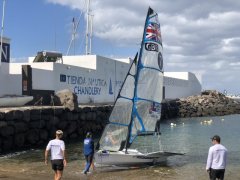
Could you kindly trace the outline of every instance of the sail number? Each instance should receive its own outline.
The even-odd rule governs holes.
[[[158,52],[158,45],[153,43],[145,43],[145,49],[148,51],[154,51]]]

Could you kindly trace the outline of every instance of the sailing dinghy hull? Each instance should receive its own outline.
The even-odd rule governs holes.
[[[172,153],[161,151],[150,153],[144,154],[134,149],[128,149],[128,150],[126,154],[125,151],[126,150],[113,152],[109,151],[104,151],[100,150],[95,153],[95,162],[97,166],[109,166],[113,165],[118,166],[136,166],[151,165],[159,162],[166,161],[169,156],[177,155],[181,155],[183,154],[173,153]]]

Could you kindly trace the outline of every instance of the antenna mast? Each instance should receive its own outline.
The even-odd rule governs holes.
[[[0,44],[1,42],[0,53],[0,66],[1,64],[2,58],[2,54],[3,40],[3,35],[4,25],[4,21],[5,7],[5,0],[3,0],[3,11],[2,18],[1,33],[1,39]]]
[[[73,29],[72,30],[72,34],[73,38],[72,36],[73,42],[74,54],[75,56],[75,46],[76,32],[76,25],[75,18],[73,18],[72,23]]]
[[[89,16],[91,17],[90,22],[90,35],[89,39],[90,43],[89,41],[90,46],[89,49],[89,54],[91,54],[92,46],[92,39],[93,25],[93,15]]]
[[[89,41],[89,27],[90,13],[90,0],[87,0],[87,17],[86,22],[87,20],[86,25],[86,55],[90,54],[88,45]]]

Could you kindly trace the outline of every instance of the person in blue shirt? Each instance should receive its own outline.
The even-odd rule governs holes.
[[[92,163],[94,155],[94,142],[92,138],[92,133],[90,132],[88,132],[85,139],[84,140],[84,154],[86,161],[85,169],[84,169],[83,173],[86,174],[87,174],[88,171],[89,173],[89,169]]]

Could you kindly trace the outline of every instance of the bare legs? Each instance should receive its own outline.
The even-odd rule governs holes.
[[[61,180],[63,172],[63,171],[56,170],[55,172],[54,179],[55,180]]]

